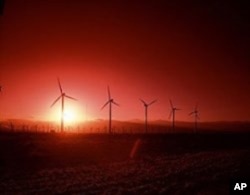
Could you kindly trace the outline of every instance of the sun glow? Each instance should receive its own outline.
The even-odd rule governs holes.
[[[72,123],[76,121],[77,121],[76,115],[75,115],[74,111],[70,110],[66,110],[63,115],[63,118],[66,123]]]
[[[65,125],[76,125],[81,122],[84,122],[86,117],[85,118],[85,114],[82,113],[81,108],[77,103],[67,103],[67,105],[65,105],[63,116],[64,121]],[[58,105],[57,105],[51,109],[51,111],[49,115],[49,120],[52,121],[58,122],[59,125],[60,123],[62,114],[61,111],[61,107],[59,103]]]

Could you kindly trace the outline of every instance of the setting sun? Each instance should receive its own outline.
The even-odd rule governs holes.
[[[78,102],[67,102],[67,104],[64,110],[64,112],[63,117],[65,125],[72,125],[76,124],[80,122],[84,122],[85,120],[85,116],[82,112]],[[59,104],[57,105],[51,109],[50,113],[48,116],[49,120],[52,121],[59,123],[60,123],[61,119],[61,105]]]
[[[67,110],[69,111],[65,111],[63,117],[65,122],[67,123],[71,123],[76,121],[76,117],[74,112],[71,110]]]

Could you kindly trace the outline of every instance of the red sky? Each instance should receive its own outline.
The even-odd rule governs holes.
[[[56,78],[60,77],[64,91],[69,95],[77,98],[78,102],[66,101],[66,106],[74,106],[81,118],[85,117],[86,104],[88,118],[107,118],[108,109],[100,110],[101,106],[107,101],[107,85],[110,85],[112,97],[122,106],[114,108],[114,119],[125,120],[144,117],[143,106],[137,99],[141,98],[148,102],[158,98],[158,102],[150,107],[149,114],[149,119],[167,119],[170,111],[169,98],[182,110],[176,113],[176,119],[186,121],[193,120],[189,115],[197,101],[199,103],[200,117],[202,121],[233,120],[250,120],[250,80],[248,72],[249,60],[249,9],[243,3],[230,4],[225,1],[219,1],[207,3],[163,3],[163,1],[140,1],[133,2],[113,1],[109,3],[100,1],[32,0],[6,0],[4,13],[0,18],[0,34],[1,38],[0,57],[1,68],[0,73],[0,84],[4,87],[0,97],[0,118],[48,119],[55,113],[60,113],[59,104],[52,108],[49,107],[59,95],[59,91]]]

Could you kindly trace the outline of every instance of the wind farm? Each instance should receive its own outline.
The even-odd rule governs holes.
[[[60,115],[60,125],[57,125],[56,122],[40,122],[38,121],[36,125],[32,121],[28,120],[24,120],[25,122],[18,122],[16,121],[22,121],[18,119],[2,122],[4,129],[8,132],[9,130],[19,132],[27,131],[34,132],[42,132],[73,133],[105,133],[110,134],[119,133],[136,133],[145,134],[149,133],[149,127],[148,110],[151,106],[157,102],[157,99],[147,102],[139,97],[139,100],[142,104],[144,108],[144,120],[143,118],[135,120],[113,120],[113,105],[120,107],[121,106],[114,99],[111,94],[111,91],[109,85],[107,87],[107,95],[108,99],[101,108],[101,112],[107,106],[108,110],[107,124],[105,119],[86,120],[87,116],[87,108],[86,103],[82,109],[84,113],[84,117],[86,121],[79,121],[74,124],[69,131],[69,126],[65,129],[65,121],[70,113],[65,112],[65,105],[69,104],[71,100],[77,101],[77,99],[65,93],[62,86],[59,78],[57,78],[57,82],[60,94],[52,103],[49,108],[55,110],[54,105],[60,102],[60,111],[54,111]],[[171,132],[172,133],[185,132],[192,133],[189,129],[189,122],[176,121],[176,111],[183,111],[173,105],[172,100],[169,100],[171,111],[169,116],[169,120],[157,120],[163,122],[156,122],[155,123],[153,119],[151,127],[155,130],[150,132],[151,133],[167,133]],[[197,122],[199,118],[198,113],[198,105],[196,105],[193,112],[188,114],[194,116],[194,130],[193,132],[197,132],[198,128]],[[116,127],[116,133],[112,126],[113,122]],[[176,128],[176,123],[180,124],[180,128]],[[139,127],[144,122],[144,128]],[[35,130],[32,130],[32,126],[36,126]],[[118,112],[123,112],[121,107]],[[66,99],[70,100],[66,104]],[[11,122],[11,126],[7,125]],[[207,128],[204,125],[203,129]],[[45,125],[48,128],[44,128]],[[2,90],[2,86],[0,89]],[[56,120],[58,121],[58,117]]]
[[[196,194],[233,194],[238,191],[244,193],[249,187],[239,191],[234,187],[243,182],[249,185],[247,180],[250,174],[250,102],[249,52],[250,38],[250,9],[248,4],[242,1],[187,1],[183,2],[175,1],[61,1],[0,0],[0,35],[1,39],[0,56],[0,194],[88,194],[93,195]]]
[[[249,155],[250,148],[248,137],[250,130],[250,124],[231,123],[220,128],[217,122],[212,128],[211,123],[200,122],[198,127],[199,113],[198,104],[189,112],[176,106],[170,98],[169,102],[171,110],[169,120],[148,120],[149,108],[155,104],[155,107],[161,103],[156,104],[158,98],[148,102],[143,99],[139,99],[144,108],[144,116],[140,120],[120,121],[112,119],[113,105],[119,106],[119,112],[123,111],[125,104],[121,107],[114,99],[109,86],[107,86],[107,95],[108,99],[101,108],[100,113],[103,109],[108,108],[108,119],[86,121],[70,129],[65,127],[65,110],[70,102],[65,100],[82,101],[66,94],[58,77],[57,82],[60,94],[51,105],[49,109],[53,109],[55,104],[60,102],[60,110],[56,111],[61,114],[59,127],[52,123],[40,123],[28,121],[29,126],[23,121],[2,121],[0,128],[0,173],[5,174],[4,186],[0,186],[0,191],[8,193],[17,193],[21,191],[28,193],[86,193],[99,194],[104,192],[113,193],[138,194],[163,192],[164,194],[176,191],[183,193],[191,191],[207,192],[211,189],[201,188],[200,178],[203,174],[203,179],[210,187],[215,182],[219,183],[219,187],[211,188],[214,193],[227,193],[227,187],[220,179],[232,177],[232,169],[237,171],[233,172],[234,177],[250,173],[249,169],[242,170],[241,166],[248,167],[250,162],[246,160],[238,160],[245,156]],[[163,181],[168,180],[170,184],[177,182],[186,182],[187,177],[193,185],[179,188],[164,183]],[[190,121],[184,122],[176,120],[176,111],[183,112],[188,116]],[[11,150],[7,151],[3,149],[11,144]],[[200,167],[206,167],[207,163],[211,165],[207,168],[201,169]],[[86,103],[84,108],[86,118]],[[241,131],[234,131],[240,127]],[[134,172],[141,173],[134,176]],[[58,177],[52,181],[51,177]],[[25,186],[29,182],[29,189]],[[157,184],[156,179],[162,182]],[[24,184],[17,183],[22,180]],[[156,108],[150,112],[156,112]],[[47,125],[47,129],[41,128]],[[214,174],[219,175],[215,179]],[[94,183],[100,187],[91,185]],[[175,169],[180,171],[176,174]],[[193,122],[190,117],[194,118]]]

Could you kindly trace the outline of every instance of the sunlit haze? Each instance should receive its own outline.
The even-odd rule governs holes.
[[[4,13],[0,18],[0,34],[1,38],[0,59],[0,84],[2,88],[0,95],[0,120],[12,118],[38,120],[60,121],[61,115],[61,101],[50,107],[53,102],[60,94],[57,77],[61,80],[63,91],[78,100],[65,99],[65,122],[70,124],[88,120],[101,119],[108,119],[108,107],[100,110],[108,99],[107,86],[110,86],[111,96],[120,106],[113,106],[113,120],[144,119],[144,108],[139,98],[143,99],[148,102],[157,99],[156,103],[149,107],[148,120],[169,120],[170,107],[169,99],[181,110],[176,113],[176,121],[193,121],[193,117],[188,115],[197,103],[201,121],[244,121],[250,119],[250,100],[249,53],[249,21],[244,20],[244,13],[238,12],[237,6],[229,5],[226,10],[219,4],[209,4],[197,3],[197,6],[183,5],[176,3],[163,3],[163,1],[146,1],[142,3],[117,1],[112,3],[105,3],[94,1],[56,1],[6,0]]]

